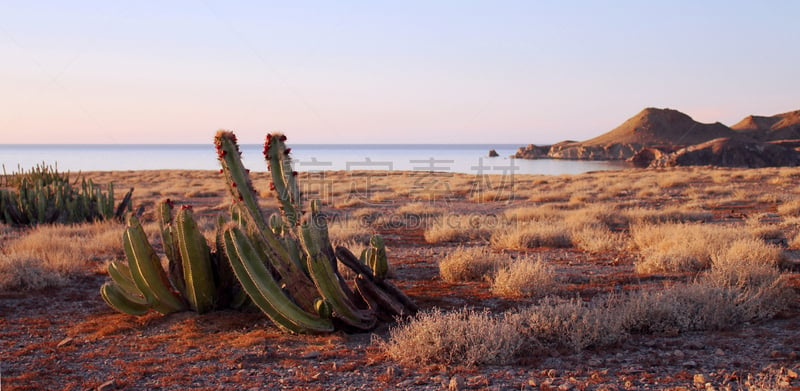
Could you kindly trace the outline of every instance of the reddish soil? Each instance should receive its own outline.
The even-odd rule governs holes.
[[[599,350],[533,352],[512,365],[469,368],[436,365],[422,368],[402,368],[390,361],[372,342],[373,338],[387,338],[390,325],[384,325],[370,333],[348,334],[340,332],[324,336],[298,336],[281,333],[263,314],[221,311],[200,315],[189,312],[163,316],[154,313],[140,318],[116,313],[101,300],[98,289],[108,277],[104,274],[89,274],[67,287],[33,292],[0,294],[0,352],[0,387],[4,390],[72,389],[148,389],[171,390],[196,389],[220,390],[263,389],[439,389],[451,385],[466,389],[555,389],[559,390],[628,389],[704,389],[728,385],[734,389],[746,388],[747,376],[765,373],[799,389],[800,355],[800,302],[773,320],[723,331],[669,335],[635,335],[619,345]],[[512,300],[491,295],[486,282],[450,284],[438,278],[438,261],[458,245],[454,244],[431,245],[424,242],[421,230],[392,229],[383,231],[390,251],[390,261],[396,271],[395,283],[412,297],[424,309],[474,307],[499,311],[528,304],[526,299]],[[633,270],[633,258],[625,254],[590,254],[572,249],[530,249],[554,263],[567,282],[568,293],[586,298],[617,289],[630,290],[689,278],[681,275],[638,276]],[[717,210],[719,219],[738,218],[754,211],[756,205],[723,205]],[[798,273],[792,275],[794,288],[800,288]],[[87,270],[97,270],[97,265],[88,265]]]

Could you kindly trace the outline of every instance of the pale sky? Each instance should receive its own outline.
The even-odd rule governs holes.
[[[720,121],[730,126],[747,114],[770,115],[800,108],[800,1],[412,1],[313,1],[16,1],[2,0],[0,12],[0,143],[210,143],[217,128],[233,129],[243,143],[260,143],[267,131],[283,131],[297,143],[549,143],[566,139],[584,140],[608,131],[645,107],[668,107],[682,111],[702,122]]]

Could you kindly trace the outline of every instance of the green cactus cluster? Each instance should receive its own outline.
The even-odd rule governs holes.
[[[123,235],[123,242],[127,263],[112,261],[107,268],[112,280],[101,286],[101,296],[113,308],[124,313],[140,315],[152,310],[165,314],[186,310],[191,310],[202,313],[218,308],[232,307],[237,308],[245,304],[247,298],[241,290],[226,259],[211,249],[197,224],[190,207],[184,206],[174,213],[174,204],[168,199],[158,204],[158,217],[162,246],[167,258],[167,268],[163,267],[161,260],[150,243],[137,217],[129,214],[126,228]],[[222,239],[220,225],[218,230],[217,241]]]
[[[124,195],[120,203],[115,207],[114,202],[114,185],[109,183],[107,192],[90,180],[80,176],[71,184],[69,174],[60,174],[56,168],[42,164],[35,167],[28,171],[21,170],[13,174],[3,173],[6,188],[0,188],[0,222],[15,225],[32,225],[58,223],[80,223],[115,218],[121,220],[125,213],[131,210],[132,188]]]
[[[169,261],[165,271],[136,219],[131,219],[123,237],[129,268],[117,261],[108,265],[112,280],[101,288],[102,297],[113,307],[121,312],[140,314],[151,310],[166,313],[189,309],[201,312],[227,305],[241,305],[249,299],[279,327],[293,333],[327,333],[339,329],[354,331],[370,330],[380,321],[413,314],[419,309],[412,300],[386,278],[389,269],[383,239],[376,234],[360,259],[341,246],[334,249],[330,242],[326,218],[318,200],[311,200],[306,211],[292,166],[289,149],[282,134],[267,134],[264,152],[271,178],[270,188],[279,201],[280,211],[267,218],[259,206],[256,193],[242,159],[235,135],[227,131],[219,131],[214,138],[223,176],[233,200],[231,207],[231,222],[225,223],[220,219],[215,252],[211,251],[191,218],[191,210],[182,209],[174,220],[169,212],[159,212],[164,251]],[[346,281],[338,269],[339,262],[356,272],[353,282]],[[162,203],[159,207],[168,211],[169,206]]]

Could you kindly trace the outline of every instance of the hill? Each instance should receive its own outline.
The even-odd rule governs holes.
[[[792,139],[800,139],[800,110],[796,110],[789,112],[783,113],[771,116],[757,116],[751,115],[746,117],[730,128],[736,131],[761,141],[770,141]]]
[[[565,159],[606,160],[627,160],[645,147],[659,147],[663,149],[672,150],[722,137],[733,138],[743,137],[743,135],[734,131],[720,123],[706,124],[695,121],[689,116],[679,111],[671,109],[646,108],[612,130],[594,138],[582,142],[567,141],[552,145],[543,153],[542,147],[524,147],[514,156],[524,158],[539,158],[543,157]]]

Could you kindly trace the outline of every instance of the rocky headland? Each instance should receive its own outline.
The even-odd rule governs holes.
[[[513,157],[528,159],[615,160],[628,160],[641,167],[656,167],[698,165],[740,167],[800,166],[800,110],[769,116],[749,116],[730,127],[718,122],[711,124],[700,123],[680,111],[669,109],[646,108],[609,132],[585,141],[565,141],[550,145],[530,145],[520,148]]]

